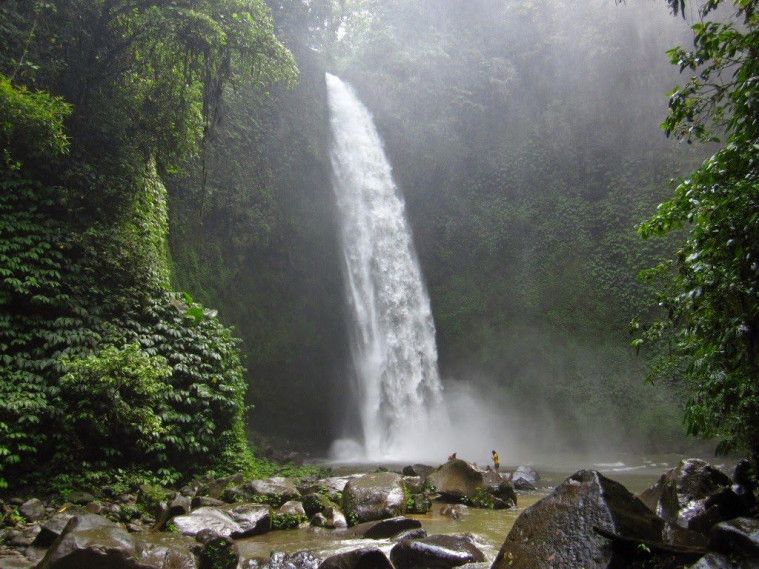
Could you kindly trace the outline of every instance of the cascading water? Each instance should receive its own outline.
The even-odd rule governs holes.
[[[363,432],[363,458],[371,460],[420,456],[420,443],[434,438],[434,427],[444,421],[433,317],[405,214],[403,200],[392,178],[391,168],[371,115],[348,85],[335,76],[326,74],[333,141],[331,156],[334,175],[334,188],[340,213],[347,297],[352,313],[352,356],[357,378],[356,390]]]

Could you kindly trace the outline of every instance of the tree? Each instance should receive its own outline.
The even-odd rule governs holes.
[[[672,198],[660,205],[656,213],[638,227],[643,238],[666,235],[681,229],[685,237],[675,257],[642,275],[658,289],[659,305],[666,313],[653,321],[633,343],[636,347],[652,345],[658,354],[651,376],[683,380],[689,391],[685,420],[688,433],[720,439],[719,451],[748,450],[759,465],[759,19],[756,0],[734,0],[731,18],[721,22],[710,18],[727,1],[709,0],[700,9],[701,20],[692,26],[695,46],[691,49],[675,48],[669,52],[671,62],[692,74],[685,84],[671,92],[668,117],[662,125],[667,134],[689,142],[696,140],[720,143],[720,148],[701,167],[679,183]],[[683,2],[669,0],[674,9],[682,12]]]

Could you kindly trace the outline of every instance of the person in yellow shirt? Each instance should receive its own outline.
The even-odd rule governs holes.
[[[491,453],[495,472],[498,472],[499,470],[500,465],[500,461],[498,453],[494,450],[492,450]]]

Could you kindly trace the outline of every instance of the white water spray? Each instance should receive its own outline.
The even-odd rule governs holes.
[[[356,389],[363,432],[361,436],[363,455],[350,457],[373,460],[420,456],[420,442],[434,439],[434,429],[446,423],[442,402],[433,317],[405,215],[404,202],[392,178],[391,168],[371,116],[350,87],[334,75],[326,74],[333,141],[331,156],[334,174],[334,188],[340,213],[347,296],[352,314],[352,355],[357,377]],[[335,447],[355,455],[358,445],[339,440]]]

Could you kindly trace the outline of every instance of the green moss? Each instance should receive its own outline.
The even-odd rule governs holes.
[[[307,518],[296,514],[286,513],[277,513],[272,518],[272,528],[276,530],[295,529],[302,523],[307,520]]]

